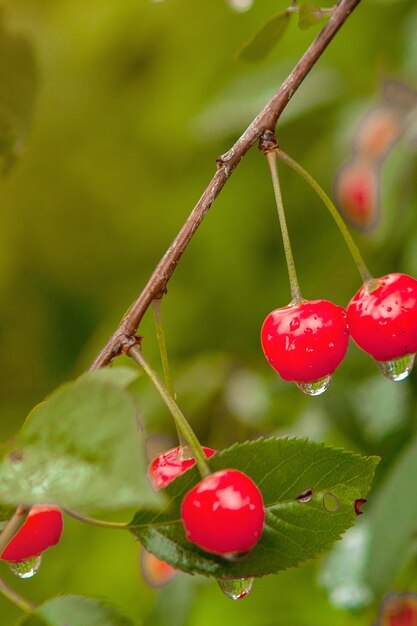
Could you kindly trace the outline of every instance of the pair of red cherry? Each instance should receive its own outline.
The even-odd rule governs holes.
[[[343,359],[348,346],[349,333],[356,344],[376,360],[382,372],[393,380],[400,380],[410,373],[417,350],[417,280],[408,275],[393,273],[371,281],[363,285],[345,309],[325,300],[305,301],[274,310],[266,318],[261,331],[261,340],[266,359],[285,381],[294,381],[306,394],[317,395],[325,390],[333,373]]]
[[[181,518],[188,540],[208,552],[232,559],[253,549],[260,538],[263,530],[265,514],[262,496],[258,486],[245,474],[235,469],[225,469],[213,473],[203,479],[185,495],[181,507]],[[173,480],[195,464],[195,459],[181,459],[181,449],[177,447],[159,455],[152,463],[148,470],[149,479],[154,488],[158,490],[165,487]],[[210,448],[202,447],[207,458],[211,457],[216,451]]]

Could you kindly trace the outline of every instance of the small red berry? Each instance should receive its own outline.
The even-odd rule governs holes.
[[[10,562],[19,562],[24,561],[42,553],[43,551],[59,542],[63,527],[62,511],[56,506],[46,504],[42,504],[32,506],[25,521],[21,527],[9,542],[0,556],[0,559]]]
[[[378,220],[380,209],[379,189],[380,185],[379,166],[367,159],[356,157],[341,167],[336,176],[334,186],[334,190],[335,200],[339,211],[345,219],[358,230],[368,230],[375,226]]]
[[[371,355],[376,361],[384,363],[410,355],[414,355],[417,351],[417,280],[410,276],[398,273],[392,273],[363,285],[350,302],[347,308],[348,325],[352,338],[360,348]],[[398,380],[402,377],[390,375],[389,377]],[[410,367],[402,378],[409,374]]]
[[[264,353],[269,363],[285,381],[295,381],[302,390],[311,395],[317,395],[325,390],[328,385],[316,386],[310,384],[330,377],[343,359],[347,349],[349,336],[346,319],[346,312],[342,307],[325,300],[316,300],[289,305],[272,311],[265,320],[261,332],[261,340]]]
[[[150,465],[148,469],[148,477],[153,488],[157,490],[164,488],[171,482],[185,471],[189,469],[195,465],[195,458],[183,459],[181,455],[181,447],[179,446],[162,453],[158,455]],[[216,451],[208,447],[202,447],[207,458],[210,458]]]
[[[262,495],[258,487],[246,474],[234,469],[224,469],[216,472],[206,477],[187,493],[183,500],[181,508],[181,516],[187,539],[206,551],[229,558],[250,551],[260,539],[262,533],[265,515]]]
[[[140,566],[142,573],[144,579],[149,586],[157,588],[163,587],[169,584],[174,579],[178,572],[178,571],[166,562],[159,559],[154,555],[143,548],[142,548],[140,556]]]

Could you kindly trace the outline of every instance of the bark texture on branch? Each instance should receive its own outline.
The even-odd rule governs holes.
[[[285,80],[230,150],[217,159],[217,170],[177,236],[156,267],[146,285],[122,320],[118,327],[91,365],[90,371],[108,365],[114,357],[120,354],[124,345],[128,344],[136,332],[143,316],[154,299],[162,297],[169,281],[183,253],[200,224],[215,200],[239,163],[248,151],[266,130],[274,130],[278,120],[293,95],[350,14],[360,2],[360,0],[339,0],[330,19]]]

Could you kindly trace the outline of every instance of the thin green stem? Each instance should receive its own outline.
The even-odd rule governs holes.
[[[161,298],[153,300],[152,304],[157,338],[160,354],[164,377],[166,387],[172,398],[176,401],[176,394],[174,389],[167,351],[165,335],[163,327],[161,312]],[[188,445],[176,423],[177,432],[182,458],[187,459],[192,458],[192,453]]]
[[[166,387],[172,397],[176,400],[176,394],[173,385],[173,383],[169,363],[166,345],[165,335],[162,322],[161,311],[161,299],[155,299],[152,303],[152,307],[154,315],[157,339],[159,348]]]
[[[158,391],[167,406],[173,417],[178,430],[190,448],[196,461],[198,469],[202,477],[204,477],[210,474],[210,470],[207,464],[204,452],[195,434],[184,415],[171,395],[162,382],[157,374],[143,356],[141,349],[139,345],[134,345],[128,349],[128,355],[132,357],[143,369],[149,377]]]
[[[15,591],[11,588],[0,578],[0,592],[9,600],[19,608],[26,613],[32,613],[36,608],[36,606],[20,595]]]
[[[80,522],[93,526],[107,529],[122,530],[128,530],[128,523],[106,521],[90,517],[81,513],[70,508],[64,507],[63,510],[66,514]]]
[[[374,280],[365,263],[360,252],[348,230],[344,221],[331,199],[312,176],[300,165],[288,155],[280,149],[276,149],[276,154],[281,161],[285,163],[299,174],[313,189],[318,195],[326,206],[336,223],[348,247],[364,283],[370,283]]]
[[[275,150],[272,150],[265,153],[267,159],[271,174],[274,191],[278,213],[284,248],[291,290],[291,298],[293,303],[299,303],[303,301],[299,285],[289,236],[286,221],[280,186],[278,174],[277,162]]]

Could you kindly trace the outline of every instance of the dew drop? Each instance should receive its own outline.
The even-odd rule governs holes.
[[[11,570],[14,574],[20,578],[25,579],[31,578],[36,575],[41,565],[42,559],[42,555],[38,555],[22,561],[18,562],[9,562],[9,566]]]
[[[254,578],[243,578],[239,579],[222,579],[218,580],[219,587],[226,596],[231,599],[236,600],[242,599],[246,597],[250,592],[253,584]]]
[[[307,489],[298,495],[296,499],[300,502],[303,503],[308,503],[312,498],[313,494],[313,490],[310,488],[308,489]]]
[[[326,391],[329,385],[331,380],[331,376],[327,376],[316,381],[310,382],[296,382],[297,387],[305,394],[311,396],[316,396],[320,395]]]
[[[338,510],[340,505],[338,497],[334,494],[329,492],[324,494],[323,499],[323,506],[326,511],[330,513],[334,513]]]
[[[388,378],[393,381],[399,381],[403,380],[408,377],[413,367],[415,359],[416,354],[409,354],[402,357],[390,360],[391,361],[377,361],[377,364],[382,374]]]

